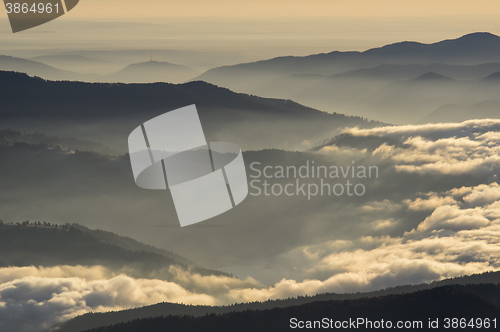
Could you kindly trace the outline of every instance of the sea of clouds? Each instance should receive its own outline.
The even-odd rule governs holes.
[[[500,172],[500,120],[473,120],[458,124],[439,124],[387,127],[366,130],[350,129],[348,134],[359,137],[388,137],[402,144],[384,143],[372,150],[327,146],[316,153],[323,154],[338,153],[343,149],[345,153],[369,156],[391,161],[398,173],[407,174],[457,176],[454,188],[419,192],[410,199],[404,193],[412,190],[407,187],[397,199],[371,197],[367,203],[352,207],[360,218],[368,219],[373,235],[363,235],[356,239],[336,239],[298,247],[281,254],[272,263],[283,270],[287,277],[271,285],[263,285],[251,278],[243,280],[226,276],[205,276],[171,267],[172,280],[148,279],[135,279],[122,272],[112,271],[102,266],[10,267],[0,268],[0,331],[34,332],[44,330],[58,323],[88,312],[119,310],[162,302],[173,302],[191,304],[218,305],[283,298],[327,292],[343,292],[366,291],[404,284],[413,284],[500,269],[500,188],[498,176]],[[463,185],[460,180],[463,175],[472,176],[479,181],[474,185]],[[405,219],[409,214],[424,216],[412,225]],[[397,235],[389,235],[391,230],[403,225],[405,230]]]

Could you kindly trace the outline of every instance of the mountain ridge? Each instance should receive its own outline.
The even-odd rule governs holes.
[[[382,124],[359,117],[328,113],[304,106],[290,100],[273,99],[238,93],[209,83],[198,81],[181,84],[160,83],[138,84],[110,83],[92,83],[57,81],[50,81],[14,72],[0,72],[0,117],[3,127],[27,131],[42,131],[49,135],[67,137],[83,131],[66,129],[72,122],[80,129],[83,123],[91,128],[76,138],[97,141],[125,153],[126,136],[139,124],[168,111],[192,104],[196,105],[207,137],[213,141],[231,141],[239,145],[244,149],[255,149],[277,147],[299,149],[304,140],[320,140],[345,127],[371,128]],[[106,126],[105,131],[96,129],[103,126],[103,122],[113,124]],[[121,124],[120,128],[114,124],[118,118]]]
[[[312,74],[335,75],[343,72],[389,64],[396,65],[428,65],[438,63],[442,63],[450,65],[477,65],[485,63],[500,62],[500,37],[486,32],[478,32],[465,35],[455,39],[450,39],[428,44],[416,42],[401,42],[370,49],[362,52],[353,51],[349,52],[341,52],[337,51],[298,57],[281,57],[229,66],[224,66],[211,69],[192,80],[202,80],[226,87],[239,92],[251,92],[259,87],[263,82],[283,76],[295,74]]]
[[[428,44],[412,41],[408,41],[398,42],[360,52],[361,51],[346,51],[348,52],[335,51],[324,53],[313,54],[305,56],[287,56],[228,66],[224,66],[211,69],[207,72],[220,68],[225,68],[238,67],[242,68],[265,64],[272,65],[275,69],[277,64],[281,67],[277,70],[284,69],[280,66],[293,65],[299,65],[298,69],[300,69],[300,62],[303,60],[330,60],[334,59],[338,61],[345,60],[349,60],[349,56],[353,57],[355,61],[363,60],[368,61],[370,56],[374,56],[378,58],[383,58],[390,59],[395,56],[409,56],[411,60],[416,52],[428,51],[426,49],[436,49],[432,51],[438,55],[442,52],[459,50],[463,54],[464,43],[470,43],[496,53],[496,51],[490,43],[494,43],[496,47],[500,47],[500,37],[488,32],[476,32],[467,34],[455,39],[449,39]],[[473,54],[477,53],[483,56],[484,50],[476,50]],[[496,59],[500,59],[500,56],[493,54]],[[424,62],[420,64],[431,64]],[[478,63],[483,63],[486,61],[481,61]],[[464,52],[466,55],[471,53]],[[433,54],[427,54],[428,57]]]
[[[67,79],[93,80],[98,79],[98,75],[94,74],[81,74],[76,72],[60,69],[50,65],[29,59],[20,58],[11,56],[0,55],[0,70],[5,71],[14,71],[28,74],[29,75],[44,77],[46,79],[58,80]]]
[[[221,315],[252,310],[273,310],[277,308],[287,308],[307,305],[313,303],[325,303],[329,301],[354,301],[362,299],[374,299],[431,290],[442,287],[490,284],[500,285],[500,272],[486,272],[486,273],[442,280],[428,284],[399,286],[377,291],[360,293],[343,294],[327,293],[281,300],[270,300],[263,302],[244,303],[220,307],[198,306],[188,306],[180,304],[162,303],[128,310],[104,313],[88,313],[63,323],[56,327],[58,332],[79,332],[103,326],[110,326],[123,322],[154,317],[180,316],[202,317],[208,315]],[[500,298],[496,298],[495,306],[500,306]]]
[[[3,254],[0,260],[0,266],[41,266],[76,265],[90,266],[95,265],[102,265],[118,271],[126,267],[131,267],[132,275],[136,277],[144,277],[158,269],[175,265],[185,269],[190,268],[195,272],[205,275],[215,274],[220,275],[229,275],[226,273],[199,267],[189,260],[175,253],[149,246],[128,237],[121,237],[114,233],[98,230],[93,230],[77,224],[70,224],[58,225],[39,221],[33,222],[26,221],[21,223],[11,224],[0,223],[0,247]]]
[[[377,298],[337,301],[319,301],[297,306],[260,310],[251,310],[243,312],[232,312],[220,315],[208,315],[195,318],[188,316],[163,316],[154,318],[134,320],[109,326],[96,328],[86,331],[101,332],[116,332],[163,331],[167,326],[178,331],[226,331],[235,326],[239,326],[238,331],[289,331],[298,328],[318,329],[323,328],[336,328],[346,322],[349,328],[353,327],[363,331],[372,331],[384,326],[384,328],[403,328],[398,325],[414,330],[434,331],[437,327],[429,326],[430,321],[438,320],[438,329],[447,329],[447,319],[452,327],[452,318],[457,317],[457,326],[461,326],[461,330],[472,331],[483,327],[497,329],[497,317],[500,312],[498,305],[491,303],[491,297],[499,297],[500,289],[498,285],[485,284],[487,285],[447,286],[435,289],[419,291],[409,294],[391,295]],[[477,324],[476,317],[487,317],[487,324]],[[461,325],[465,322],[465,328]],[[325,317],[327,322],[324,326]]]
[[[446,329],[447,324],[446,319],[450,319],[449,325],[452,326],[452,318],[456,316],[458,321],[465,321],[466,328],[460,322],[461,330],[470,331],[483,327],[483,319],[480,325],[475,323],[477,317],[487,317],[487,328],[497,328],[497,317],[500,312],[498,305],[491,303],[491,296],[499,297],[500,289],[498,285],[486,285],[471,286],[447,286],[435,289],[419,291],[409,294],[391,295],[377,298],[337,301],[319,301],[297,306],[260,310],[251,310],[243,312],[232,312],[220,315],[208,315],[195,318],[188,316],[163,316],[154,318],[134,320],[109,326],[91,329],[86,331],[101,332],[114,332],[163,331],[167,326],[178,331],[226,331],[235,326],[239,326],[238,331],[288,331],[303,327],[308,329],[333,328],[338,328],[338,323],[347,322],[347,326],[364,331],[372,331],[384,326],[384,328],[401,328],[398,324],[403,323],[405,328],[414,330],[435,331],[435,327],[429,326],[429,322],[437,319],[439,329]],[[326,317],[327,323],[325,328],[324,321]]]

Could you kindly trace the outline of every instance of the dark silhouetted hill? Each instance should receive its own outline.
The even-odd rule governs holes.
[[[485,291],[480,286],[471,292],[479,294],[481,298],[496,306],[500,305],[499,287],[500,281],[500,272],[488,272],[486,273],[443,280],[429,284],[399,286],[378,291],[362,293],[343,294],[327,293],[314,296],[280,300],[272,300],[264,302],[246,303],[218,307],[204,306],[197,306],[169,303],[160,303],[155,305],[115,312],[101,313],[88,313],[68,321],[57,326],[57,331],[64,332],[78,332],[95,328],[102,326],[106,326],[134,320],[163,316],[180,316],[201,317],[207,315],[217,315],[232,314],[236,312],[245,312],[249,310],[274,310],[281,307],[287,309],[293,307],[300,308],[297,312],[307,313],[310,306],[319,307],[330,302],[337,302],[346,301],[350,303],[362,303],[370,298],[372,304],[376,305],[377,300],[385,297],[394,298],[400,295],[450,286],[452,290],[459,285],[472,285],[493,284],[494,292]],[[354,310],[350,317],[356,317]],[[364,313],[357,313],[363,316]]]
[[[370,128],[381,125],[359,117],[351,117],[340,114],[331,114],[301,105],[289,100],[271,99],[236,93],[224,88],[200,81],[177,85],[165,83],[139,84],[85,83],[80,82],[50,81],[13,72],[0,72],[0,124],[6,128],[13,128],[28,131],[42,131],[53,136],[70,136],[102,143],[125,152],[128,134],[140,124],[167,111],[193,104],[197,106],[208,141],[231,141],[246,149],[276,148],[299,149],[303,140],[316,141],[334,136],[336,132],[346,127],[357,126],[361,128]]]
[[[407,41],[388,45],[363,52],[364,57],[373,61],[382,61],[386,63],[401,64],[415,63],[422,64],[440,63],[457,64],[478,64],[482,63],[495,62],[499,60],[500,40],[499,36],[486,32],[477,32],[468,34],[456,39],[451,39],[429,44]]]
[[[0,94],[2,105],[0,116],[32,116],[76,118],[104,117],[113,115],[128,116],[140,115],[145,113],[154,114],[154,110],[159,108],[163,109],[176,108],[195,103],[199,106],[260,111],[255,115],[277,115],[306,118],[313,116],[320,116],[326,118],[346,119],[350,118],[339,114],[333,116],[293,102],[284,100],[263,98],[242,94],[235,93],[225,88],[221,88],[211,84],[199,81],[178,85],[165,83],[145,84],[125,84],[93,83],[58,81],[49,81],[19,73],[0,71]]]
[[[394,329],[398,321],[410,322],[410,330],[430,330],[427,325],[429,320],[439,319],[439,328],[434,330],[445,330],[444,318],[465,318],[468,324],[471,319],[482,318],[489,318],[490,324],[490,329],[495,330],[498,325],[500,290],[500,286],[491,284],[481,284],[479,285],[452,285],[408,293],[356,299],[317,301],[304,304],[272,309],[256,309],[240,312],[231,311],[223,314],[210,314],[203,316],[195,317],[188,315],[165,315],[154,318],[138,319],[103,327],[89,329],[88,332],[132,332],[147,331],[152,332],[169,330],[182,332],[189,331],[278,331],[297,330],[290,327],[292,317],[302,321],[320,321],[324,318],[335,321],[345,321],[361,319],[373,322],[382,320],[391,322]],[[377,330],[362,322],[355,330]],[[473,331],[478,329],[467,327],[459,330]]]
[[[12,225],[8,224],[0,225],[0,266],[41,266],[76,265],[90,266],[101,265],[116,271],[126,269],[132,277],[147,277],[153,272],[175,265],[187,270],[190,261],[178,255],[140,243],[129,238],[124,238],[112,233],[89,229],[83,226],[66,224],[57,225],[39,221]],[[221,272],[191,266],[192,271],[205,275],[227,275]],[[169,272],[164,272],[167,278]]]
[[[71,138],[65,138],[50,136],[48,136],[42,133],[27,133],[16,130],[6,129],[0,129],[0,145],[12,145],[18,143],[24,143],[34,145],[45,145],[53,147],[59,147],[64,150],[68,150],[73,151],[77,150],[84,151],[91,151],[106,155],[118,155],[117,151],[99,143]]]
[[[158,248],[135,240],[129,237],[121,236],[114,233],[97,229],[91,229],[85,226],[77,224],[72,224],[71,226],[91,235],[91,236],[109,244],[115,245],[126,250],[133,251],[144,251],[148,252],[162,255],[172,259],[183,264],[190,266],[195,266],[196,264],[188,259],[184,257],[173,252]]]

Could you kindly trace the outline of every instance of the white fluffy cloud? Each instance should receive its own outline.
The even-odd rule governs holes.
[[[252,280],[243,281],[235,278],[222,276],[204,276],[172,267],[170,273],[175,276],[169,281],[154,279],[135,279],[125,275],[115,273],[103,267],[61,266],[51,268],[21,267],[0,268],[0,330],[7,332],[13,331],[28,332],[41,331],[57,323],[87,312],[118,310],[162,302],[215,305],[283,298],[327,292],[344,292],[367,291],[403,284],[413,284],[500,269],[500,244],[497,240],[500,232],[500,202],[488,203],[482,206],[468,207],[470,200],[481,200],[481,192],[487,197],[495,197],[492,188],[500,193],[500,186],[496,185],[489,187],[479,186],[428,195],[432,200],[451,203],[436,207],[432,213],[414,229],[401,237],[362,237],[355,241],[338,240],[297,248],[283,256],[293,257],[297,267],[303,269],[302,274],[313,276],[325,273],[330,276],[324,279],[307,278],[302,280],[284,279],[271,286],[259,286]],[[391,227],[396,221],[390,219],[373,222],[375,227]],[[380,205],[371,203],[372,207],[396,205],[384,200]],[[455,195],[453,200],[442,199],[447,196]],[[407,202],[408,209],[418,203]]]
[[[60,322],[90,311],[101,311],[118,310],[151,304],[164,301],[194,304],[203,304],[212,305],[217,303],[212,295],[191,292],[176,283],[159,280],[141,279],[134,279],[124,275],[120,275],[103,279],[93,279],[103,272],[105,268],[97,267],[57,267],[53,269],[21,268],[6,268],[0,269],[0,274],[5,278],[6,274],[12,276],[25,274],[27,270],[33,271],[33,276],[27,276],[4,282],[0,286],[0,331],[40,331]],[[66,270],[72,270],[77,273],[81,272],[92,277],[88,280],[80,277],[68,277]]]
[[[428,217],[423,219],[417,226],[398,237],[384,236],[365,236],[355,240],[334,240],[323,243],[299,247],[281,256],[286,260],[293,260],[295,269],[301,269],[302,281],[288,279],[284,279],[271,287],[250,289],[235,289],[230,292],[232,299],[239,301],[264,300],[268,298],[276,298],[301,295],[311,295],[323,292],[346,292],[367,291],[404,284],[413,284],[490,271],[500,270],[500,196],[500,185],[495,182],[490,184],[456,188],[443,192],[428,192],[413,200],[404,199],[400,202],[393,202],[386,199],[378,202],[371,201],[361,208],[362,211],[375,214],[381,211],[396,215],[401,215],[402,210],[424,212],[428,212]],[[370,225],[376,230],[391,228],[399,223],[395,218],[375,219]],[[314,279],[320,275],[327,275],[325,279]]]
[[[366,130],[349,130],[352,135],[389,137],[398,141],[397,145],[383,144],[372,152],[350,148],[326,147],[320,153],[341,153],[347,156],[373,156],[392,161],[397,171],[420,174],[473,175],[482,184],[465,186],[457,183],[456,187],[438,193],[436,189],[406,197],[403,190],[400,198],[371,200],[353,208],[367,222],[362,225],[375,233],[355,239],[339,239],[302,246],[281,254],[269,265],[286,272],[286,278],[270,286],[262,286],[252,279],[244,280],[221,276],[205,276],[174,268],[168,272],[175,277],[168,281],[156,279],[135,279],[126,275],[127,271],[113,272],[103,267],[60,266],[51,268],[35,267],[13,267],[0,269],[0,332],[29,332],[40,331],[56,323],[90,311],[120,310],[164,301],[183,303],[216,305],[281,298],[325,292],[346,292],[374,290],[401,284],[412,284],[500,269],[500,186],[496,175],[500,169],[500,120],[474,120],[458,124],[436,124],[377,128]],[[404,219],[416,214],[427,216],[409,221]],[[398,227],[402,229],[397,236],[389,232]]]
[[[383,127],[379,127],[371,129],[350,129],[345,132],[360,136],[374,136],[398,138],[403,137],[414,137],[418,136],[438,138],[463,137],[474,135],[479,137],[484,136],[495,139],[500,142],[500,135],[494,134],[500,132],[500,120],[496,119],[479,119],[475,120],[471,120],[460,123],[444,123],[413,125],[407,125]]]
[[[372,155],[387,159],[392,159],[396,164],[396,170],[403,172],[413,172],[421,174],[433,173],[452,174],[473,174],[481,176],[494,175],[500,168],[500,120],[485,119],[487,120],[472,120],[461,123],[448,123],[398,126],[359,130],[360,129],[350,129],[346,133],[360,137],[374,136],[391,138],[403,144],[401,147],[388,144],[383,144],[374,151]],[[324,151],[330,149],[325,147]]]
[[[14,267],[0,268],[0,332],[22,332],[41,331],[60,322],[88,312],[119,310],[162,302],[169,302],[199,305],[212,305],[234,303],[229,294],[231,290],[243,288],[254,288],[252,280],[244,281],[235,278],[223,276],[204,276],[175,267],[171,267],[169,272],[175,277],[170,281],[155,279],[135,279],[123,274],[119,274],[100,266],[60,266],[47,268],[30,266],[32,267]]]
[[[452,205],[457,203],[454,198],[450,196],[440,197],[434,193],[430,193],[426,196],[429,196],[423,198],[419,197],[413,201],[408,199],[404,200],[404,202],[410,210],[419,211],[431,211],[435,209],[440,206],[447,205]]]
[[[480,185],[473,187],[463,187],[441,193],[429,193],[413,201],[403,200],[408,210],[430,211],[430,215],[417,226],[400,237],[363,237],[355,241],[333,241],[295,249],[293,253],[302,252],[303,266],[307,266],[307,274],[316,275],[320,272],[332,273],[332,277],[324,281],[317,287],[317,291],[332,291],[341,292],[369,290],[401,284],[424,282],[500,269],[500,200],[500,187],[496,182],[489,185]],[[374,221],[375,225],[389,225],[395,221],[391,219]],[[393,206],[398,204],[383,200],[378,206]],[[378,205],[371,202],[370,208]],[[371,249],[362,249],[368,245]],[[280,289],[280,283],[274,287]]]

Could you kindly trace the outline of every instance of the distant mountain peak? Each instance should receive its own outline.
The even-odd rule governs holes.
[[[150,67],[157,68],[180,68],[188,70],[192,70],[192,69],[183,65],[175,64],[168,62],[163,62],[151,60],[151,61],[142,62],[136,63],[131,64],[122,69],[122,71],[127,70],[131,68],[152,68]]]
[[[148,65],[146,64],[153,65],[178,65],[169,62],[161,61],[151,60],[143,62],[135,63],[135,65]]]
[[[482,79],[482,81],[500,81],[500,71],[496,72]]]
[[[168,62],[151,61],[130,64],[118,72],[110,76],[114,79],[125,82],[152,82],[154,81],[159,82],[182,83],[198,75],[200,73],[193,69],[183,65],[175,64]]]
[[[485,39],[493,39],[497,40],[500,39],[500,37],[497,35],[487,32],[473,32],[475,33],[470,33],[462,36],[456,39],[457,40],[476,39],[480,38]]]
[[[428,72],[413,79],[411,80],[413,81],[455,81],[455,80],[449,77],[438,74],[434,72]]]

